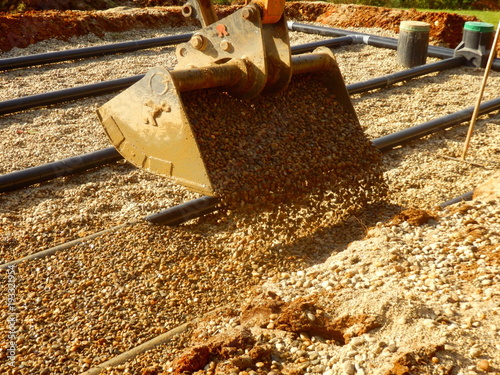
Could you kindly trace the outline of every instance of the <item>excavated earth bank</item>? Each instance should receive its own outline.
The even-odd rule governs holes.
[[[70,4],[63,4],[55,5],[51,8],[67,9],[63,11],[47,10],[34,10],[16,14],[0,13],[0,49],[6,51],[14,47],[23,48],[33,43],[52,38],[67,40],[71,37],[93,33],[99,36],[106,32],[116,32],[132,29],[166,26],[175,27],[194,24],[182,16],[179,7],[166,6],[150,8],[113,8],[95,11],[83,10],[67,10]],[[478,20],[474,17],[440,12],[419,12],[415,10],[402,10],[355,5],[341,5],[313,2],[286,2],[286,16],[297,21],[317,22],[334,27],[374,27],[397,32],[401,21],[408,20],[415,20],[427,22],[432,26],[430,36],[432,41],[442,43],[453,48],[460,42],[464,22]],[[237,6],[216,6],[217,13],[221,17],[233,12]],[[44,7],[33,4],[32,9],[48,9],[49,5]],[[96,9],[102,8],[104,4],[98,2]],[[84,2],[90,7],[92,2]]]

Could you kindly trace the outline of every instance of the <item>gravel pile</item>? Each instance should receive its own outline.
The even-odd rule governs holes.
[[[443,214],[415,229],[405,221],[393,225],[383,224],[404,206],[430,210],[442,202],[469,191],[496,171],[500,162],[499,115],[478,121],[467,164],[449,158],[459,156],[467,128],[463,125],[387,153],[382,160],[390,193],[389,204],[352,215],[336,225],[324,218],[318,222],[299,220],[312,215],[289,206],[278,217],[218,213],[178,228],[158,228],[139,222],[44,259],[22,263],[16,267],[17,339],[15,367],[9,367],[7,342],[0,343],[0,372],[8,374],[71,374],[80,373],[214,308],[228,304],[236,309],[222,315],[227,319],[200,326],[205,336],[241,323],[239,304],[248,298],[271,290],[279,309],[260,332],[250,335],[248,343],[256,367],[247,372],[281,371],[299,364],[316,373],[375,373],[425,355],[426,345],[436,345],[430,360],[446,368],[459,363],[450,373],[468,373],[481,359],[499,368],[498,327],[498,205],[485,202]],[[28,189],[0,195],[0,255],[3,263],[118,224],[134,221],[159,210],[198,196],[121,162],[89,173],[63,178]],[[96,108],[114,96],[109,95],[1,117],[0,131],[0,174],[108,147],[108,143],[95,113]],[[353,102],[363,129],[370,139],[459,110],[474,103],[482,74],[480,69],[462,68],[423,77],[386,89],[353,96]],[[143,73],[153,65],[174,66],[173,48],[164,48],[1,73],[0,100]],[[395,52],[357,45],[336,49],[336,57],[348,84],[401,70],[396,64]],[[170,370],[182,347],[193,342],[190,332],[171,343],[144,354],[106,373],[157,373]],[[5,57],[164,35],[166,31],[149,31],[74,38],[70,44],[48,41],[0,55]],[[304,318],[328,324],[341,334],[326,339],[293,326],[294,311],[305,312]],[[500,74],[493,72],[485,95],[488,100],[497,96]],[[313,36],[292,33],[293,45],[319,39]],[[357,317],[349,323],[328,322],[327,315]],[[7,321],[9,312],[4,302],[0,313],[2,321]],[[245,347],[241,352],[228,353],[229,357],[245,357]],[[1,300],[7,301],[8,288],[1,288]],[[362,240],[367,227],[373,227],[369,239]],[[378,332],[366,329],[376,323],[380,325]],[[2,325],[2,338],[8,334],[8,325]],[[472,229],[460,236],[460,227]],[[2,286],[9,276],[2,271]],[[282,357],[273,359],[273,349]],[[251,287],[268,283],[256,291]],[[168,30],[178,34],[187,30]],[[259,346],[272,345],[264,351]]]
[[[366,138],[357,120],[330,92],[321,80],[323,75],[306,74],[295,77],[285,92],[272,96],[266,95],[247,101],[235,99],[213,90],[186,92],[182,96],[205,162],[216,195],[221,196],[225,205],[232,208],[238,208],[245,204],[260,206],[269,206],[301,201],[310,205],[318,205],[327,200],[340,202],[329,210],[347,211],[365,206],[382,198],[385,192],[381,168],[380,154]],[[204,103],[210,103],[212,111],[205,110]]]
[[[362,241],[352,242],[346,249],[331,256],[325,262],[303,270],[278,274],[260,288],[256,294],[227,316],[213,316],[196,325],[191,334],[191,347],[177,355],[177,360],[161,363],[163,371],[179,374],[186,368],[196,374],[320,374],[327,375],[428,373],[433,374],[474,374],[492,371],[499,366],[500,304],[500,207],[498,197],[494,200],[486,199],[451,207],[433,218],[426,211],[409,210],[395,217],[393,221],[370,228]],[[235,345],[237,349],[229,356],[225,350],[213,350],[213,342],[224,341],[223,337],[242,337],[247,330],[253,341]],[[194,362],[193,348],[207,347],[210,354],[203,361]],[[254,354],[260,350],[268,354],[258,357]],[[160,358],[165,359],[170,356],[165,353]],[[231,346],[226,338],[225,346]]]

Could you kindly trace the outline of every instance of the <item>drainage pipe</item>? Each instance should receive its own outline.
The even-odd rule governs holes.
[[[8,100],[0,102],[0,115],[8,114],[41,106],[61,103],[67,101],[80,99],[114,92],[128,87],[144,77],[144,75],[138,75],[129,77],[81,86]],[[452,68],[463,64],[461,57],[447,59],[443,62],[437,62],[414,68],[347,86],[348,92],[352,94],[383,87],[414,77],[437,71]],[[310,43],[292,47],[293,54],[311,51],[318,47],[323,46],[331,47],[350,43],[353,39],[350,37],[345,37]]]
[[[39,94],[32,95],[0,102],[0,115],[9,114],[37,107],[61,103],[67,101],[75,100],[93,96],[103,95],[127,88],[144,77],[144,73],[136,76],[128,77],[86,85]],[[292,54],[301,53],[307,51],[311,51],[320,46],[335,46],[349,43],[351,39],[345,38],[336,38],[323,41],[305,44],[292,47]]]
[[[100,56],[104,55],[131,52],[138,50],[165,46],[189,41],[193,34],[181,34],[179,35],[161,37],[117,43],[74,49],[36,54],[10,58],[0,59],[0,70],[6,70],[64,61]]]
[[[0,59],[0,71],[34,66],[72,60],[95,57],[112,54],[131,52],[144,49],[166,46],[187,42],[192,38],[192,33],[177,35],[124,42],[74,49],[58,51],[8,58]],[[309,52],[320,46],[333,47],[352,43],[353,38],[349,37],[340,37],[291,47],[293,54]]]
[[[321,26],[303,24],[291,21],[288,21],[288,29],[292,31],[296,31],[315,34],[332,37],[339,36],[349,36],[353,37],[353,43],[363,44],[397,50],[397,39],[393,38],[377,36],[369,34]],[[443,59],[454,57],[454,50],[450,48],[435,46],[428,46],[428,56]],[[500,58],[495,58],[492,68],[495,70],[500,70]]]
[[[387,135],[376,139],[372,141],[374,145],[382,151],[386,151],[394,147],[436,132],[470,120],[475,107],[472,106],[462,110],[440,118]],[[496,110],[500,110],[500,96],[498,98],[482,103],[479,109],[479,115],[483,115]]]
[[[93,168],[102,166],[122,159],[123,157],[118,153],[114,147],[111,147],[97,151],[38,166],[10,173],[0,176],[0,193],[12,191],[35,184],[60,177],[66,176]]]
[[[442,208],[464,201],[469,201],[473,199],[473,195],[474,191],[470,191],[460,196],[454,198],[450,200],[440,204],[441,209]]]
[[[397,50],[397,39],[388,37],[384,37],[363,33],[341,29],[299,23],[291,21],[288,21],[288,29],[292,31],[296,31],[315,34],[332,37],[337,36],[349,36],[353,37],[353,43],[369,45],[377,47],[392,49]],[[453,57],[453,49],[443,47],[429,46],[428,51],[428,56],[440,58],[448,58]]]
[[[213,212],[220,208],[220,201],[218,198],[210,196],[203,196],[203,197],[175,206],[154,214],[145,217],[146,220],[153,224],[170,225],[168,226],[178,225],[190,220]]]
[[[384,87],[389,86],[397,82],[424,75],[433,72],[440,71],[457,67],[464,65],[466,61],[465,57],[460,56],[446,59],[440,61],[419,66],[391,74],[372,79],[367,81],[351,84],[346,87],[350,95]]]
[[[78,238],[70,241],[45,250],[40,251],[8,262],[0,265],[0,269],[7,269],[10,267],[26,261],[43,258],[53,255],[59,251],[65,250],[82,243],[93,239],[108,233],[111,233],[125,227],[137,224],[137,221],[135,221],[117,225],[111,228],[96,232],[87,236]]]
[[[137,75],[135,76],[85,85],[39,94],[32,95],[0,102],[0,115],[9,114],[37,107],[44,106],[95,96],[111,93],[123,89],[127,88],[145,76],[143,75]]]
[[[324,40],[293,46],[291,48],[291,54],[295,55],[310,52],[319,47],[324,47],[333,48],[344,45],[348,45],[353,43],[353,38],[349,36],[345,36],[343,37],[339,37],[331,39]]]

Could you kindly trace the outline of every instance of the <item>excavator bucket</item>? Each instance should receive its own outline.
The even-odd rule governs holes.
[[[150,71],[138,82],[107,103],[98,110],[99,117],[111,142],[124,158],[136,166],[157,174],[171,178],[177,182],[195,191],[212,196],[214,192],[204,163],[176,84],[167,70],[160,67],[156,67]]]
[[[336,154],[335,146],[323,145],[322,139],[336,136],[334,127],[329,134],[319,134],[312,126],[310,131],[315,140],[305,138],[308,124],[328,108],[344,122],[359,124],[335,58],[328,48],[320,48],[312,53],[291,57],[285,18],[275,23],[263,24],[258,5],[251,4],[220,21],[216,21],[195,33],[189,42],[177,47],[178,64],[173,71],[157,67],[148,72],[141,80],[98,109],[98,115],[112,143],[126,160],[141,168],[172,179],[192,190],[211,196],[238,195],[257,195],[267,190],[279,195],[287,189],[286,182],[282,187],[274,185],[271,176],[284,173],[296,180],[304,180],[302,185],[306,188],[313,176],[328,173],[328,166],[323,170],[324,161]],[[299,94],[309,89],[319,93],[321,104],[304,102],[309,97]],[[295,168],[293,163],[299,163],[313,171],[308,175],[303,173],[304,168]],[[315,149],[311,154],[296,152],[305,147]],[[301,113],[309,108],[308,118]],[[283,165],[285,159],[291,164]]]

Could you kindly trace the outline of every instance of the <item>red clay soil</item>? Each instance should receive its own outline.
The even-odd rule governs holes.
[[[6,14],[0,15],[0,47],[1,51],[7,51],[14,47],[23,48],[40,41],[52,38],[66,40],[74,36],[79,36],[91,33],[102,36],[104,32],[118,32],[126,30],[144,28],[151,28],[163,26],[170,26],[177,27],[187,25],[189,21],[182,16],[179,6],[170,8],[165,8],[160,12],[152,12],[145,9],[138,9],[132,12],[106,12],[84,11],[30,11],[19,14]]]
[[[14,47],[23,48],[40,41],[52,38],[67,40],[72,37],[93,33],[99,36],[106,32],[116,32],[133,29],[167,26],[176,27],[195,23],[181,15],[180,6],[160,6],[167,3],[172,4],[174,0],[163,1],[159,0],[137,0],[127,3],[134,7],[127,10],[120,9],[104,11],[84,10],[33,10],[17,13],[0,12],[0,50],[7,51]],[[438,12],[419,12],[415,10],[405,10],[353,5],[340,5],[316,2],[286,2],[286,14],[288,18],[298,21],[318,22],[331,27],[344,28],[349,26],[360,27],[377,27],[398,32],[400,21],[407,20],[417,20],[431,23],[431,42],[443,44],[453,48],[460,42],[464,22],[478,20],[474,17]],[[24,4],[29,3],[32,10],[43,5],[62,8],[79,3],[79,9],[95,5],[98,10],[106,4],[105,0],[82,1],[56,0],[45,1],[35,0],[25,0]],[[239,6],[217,6],[216,10],[220,18],[235,11]]]
[[[442,43],[452,48],[456,47],[460,43],[462,34],[463,26],[466,21],[478,21],[476,17],[440,12],[420,12],[414,9],[406,10],[358,5],[342,4],[337,5],[325,3],[287,3],[287,11],[288,17],[298,20],[319,22],[329,26],[340,28],[350,27],[374,27],[399,32],[399,26],[401,21],[410,20],[428,22],[431,26],[430,36],[431,42]]]
[[[166,6],[183,5],[185,1],[181,0],[135,0],[121,1],[118,3],[114,0],[16,0],[2,1],[0,0],[0,11],[4,12],[24,12],[32,10],[98,10],[109,9],[118,6],[146,7],[157,6]],[[482,0],[486,2],[490,0]]]

